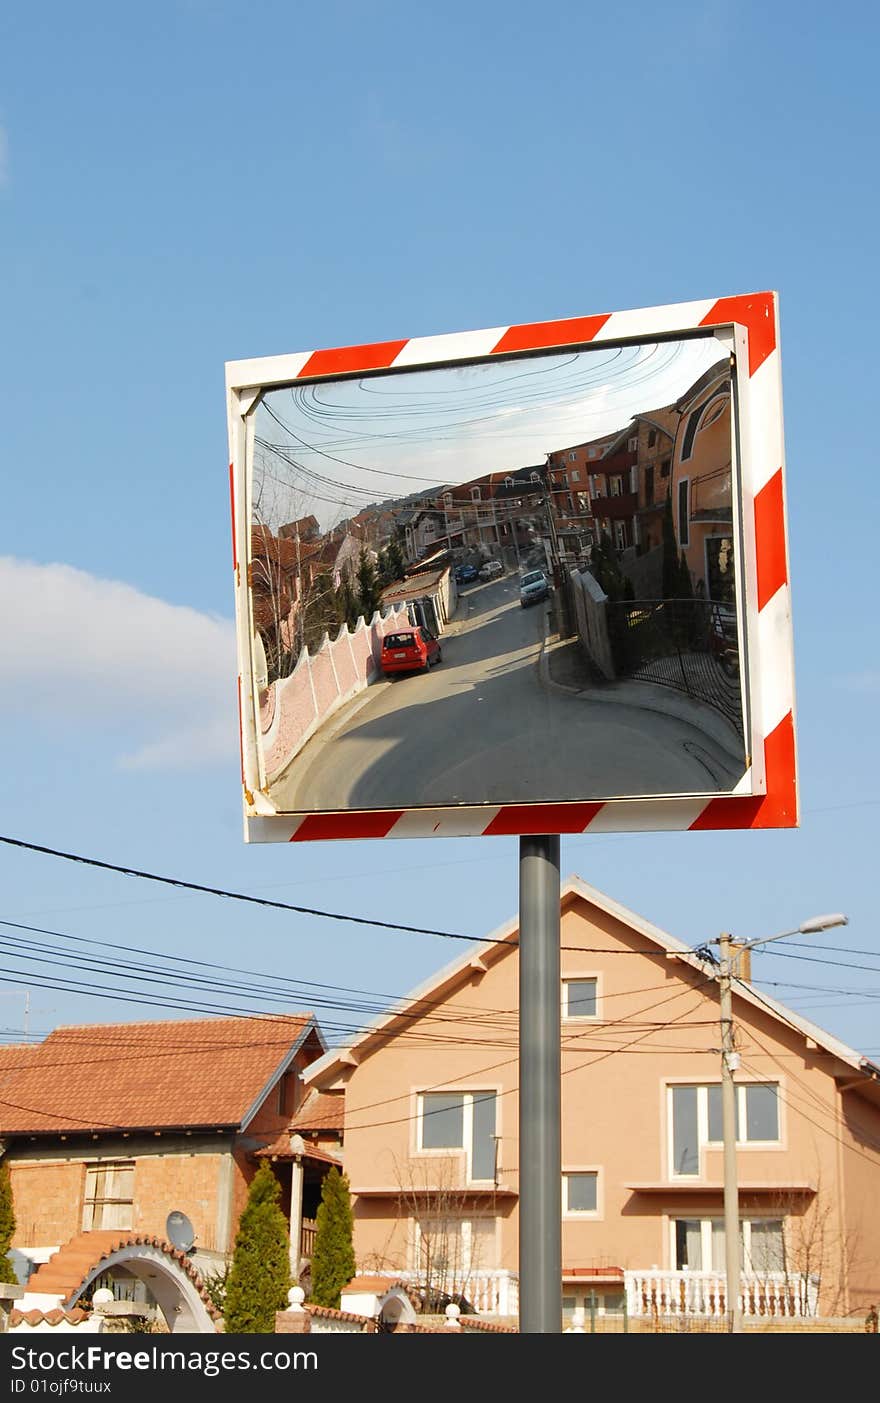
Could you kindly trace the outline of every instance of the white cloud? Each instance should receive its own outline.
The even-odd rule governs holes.
[[[139,768],[191,768],[228,760],[237,753],[238,741],[234,708],[236,668],[233,624],[228,620],[154,598],[122,582],[102,579],[62,563],[43,564],[0,556],[0,597],[4,601],[0,626],[0,709],[46,724],[60,736],[83,726],[116,738],[118,764]]]

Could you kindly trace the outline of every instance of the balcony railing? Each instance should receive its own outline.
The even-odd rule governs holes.
[[[652,1271],[625,1271],[624,1276],[628,1315],[636,1317],[666,1315],[720,1317],[726,1314],[724,1273],[693,1271]],[[740,1286],[740,1304],[744,1319],[763,1317],[799,1318],[817,1316],[818,1310],[819,1278],[812,1276],[790,1276],[782,1271],[758,1275],[742,1274]]]
[[[311,1259],[313,1255],[317,1228],[316,1221],[304,1217],[301,1224],[300,1247],[300,1253],[301,1257]]]
[[[631,492],[622,494],[605,496],[593,495],[591,504],[593,516],[600,520],[617,520],[629,518],[637,512],[638,506],[638,497],[636,493]]]
[[[474,1269],[470,1271],[438,1271],[436,1280],[426,1282],[423,1275],[413,1270],[377,1273],[394,1281],[404,1281],[418,1287],[427,1294],[459,1296],[467,1300],[477,1314],[491,1316],[517,1316],[519,1307],[519,1282],[517,1274],[503,1269]]]

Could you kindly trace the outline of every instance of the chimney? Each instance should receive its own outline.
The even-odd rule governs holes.
[[[748,947],[738,945],[732,940],[730,947],[731,961],[731,972],[733,976],[747,982],[751,981],[751,951]]]

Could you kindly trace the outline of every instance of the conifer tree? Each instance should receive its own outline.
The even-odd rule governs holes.
[[[247,1204],[241,1216],[225,1296],[225,1327],[227,1333],[275,1333],[275,1312],[287,1308],[287,1293],[291,1285],[288,1226],[279,1204],[280,1186],[269,1164],[264,1161],[251,1183]]]
[[[316,1304],[335,1308],[339,1308],[341,1289],[355,1274],[356,1266],[352,1240],[353,1234],[353,1220],[348,1179],[333,1166],[323,1180],[321,1200],[316,1217],[316,1237],[311,1265],[312,1293],[311,1299]]]
[[[0,1282],[16,1283],[17,1279],[13,1264],[8,1254],[16,1226],[9,1169],[6,1160],[1,1160],[0,1165]]]
[[[360,608],[359,612],[363,615],[365,622],[369,623],[380,606],[382,589],[376,568],[371,557],[363,548],[360,553],[357,575],[357,591]]]

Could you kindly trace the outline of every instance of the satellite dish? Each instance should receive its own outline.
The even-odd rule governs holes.
[[[169,1213],[166,1219],[166,1232],[169,1240],[176,1249],[187,1253],[191,1250],[194,1240],[194,1231],[191,1223],[187,1215],[180,1211],[176,1210]]]

